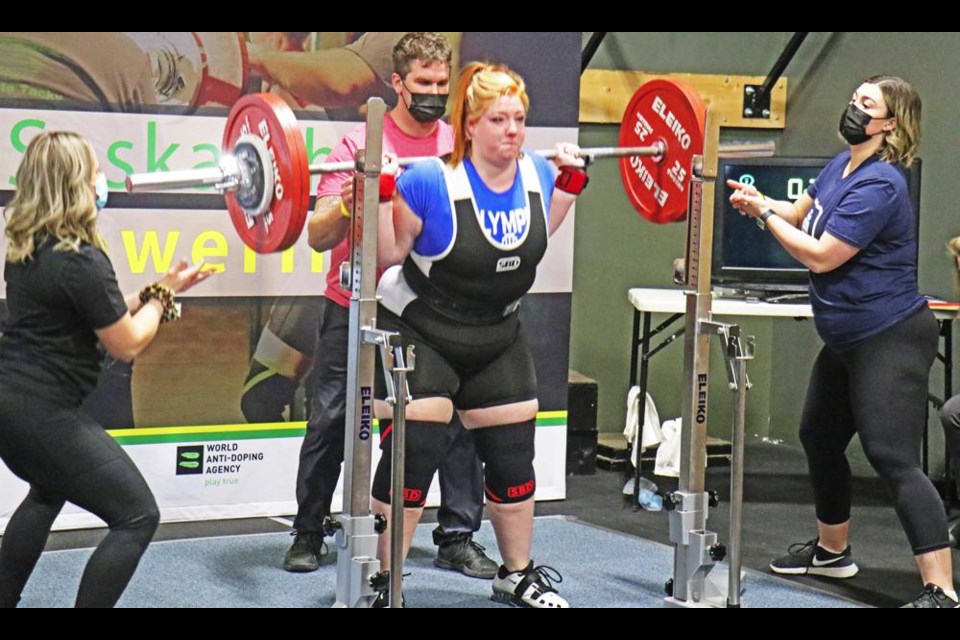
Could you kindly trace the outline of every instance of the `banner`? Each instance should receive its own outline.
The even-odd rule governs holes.
[[[297,513],[295,490],[297,467],[290,462],[297,459],[305,427],[303,422],[293,423],[200,427],[150,428],[112,431],[112,435],[121,443],[145,477],[155,496],[164,521],[270,516]],[[555,461],[564,459],[566,447],[565,430],[566,416],[564,412],[549,412],[538,415],[536,445],[537,497],[540,501],[565,498],[564,468]],[[9,516],[26,494],[27,489],[0,464],[0,512]],[[102,520],[68,503],[58,519],[56,529],[67,529],[103,526]],[[436,477],[427,496],[427,507],[437,507],[441,502]],[[331,507],[335,513],[342,508],[342,478],[336,489]],[[371,473],[375,469],[382,452],[374,446]],[[0,535],[4,531],[8,517],[0,519]]]
[[[123,187],[126,175],[215,167],[220,160],[223,131],[231,103],[248,92],[269,91],[282,96],[295,111],[310,163],[320,162],[363,117],[363,104],[371,94],[397,100],[390,82],[393,46],[405,32],[0,32],[0,204],[7,204],[16,186],[15,174],[28,142],[42,130],[74,129],[93,142],[112,194],[99,222],[122,290],[129,292],[158,279],[176,259],[205,260],[217,275],[185,295],[182,321],[163,326],[156,340],[132,365],[107,359],[98,387],[84,408],[116,436],[148,478],[166,520],[295,513],[295,476],[308,399],[308,372],[323,355],[315,350],[321,296],[330,270],[329,256],[312,251],[304,238],[282,254],[259,255],[241,244],[220,195],[209,189],[127,194]],[[566,395],[574,221],[572,215],[552,239],[522,312],[538,373],[541,412],[537,440],[538,500],[564,497]],[[446,32],[455,49],[454,66],[475,58],[505,62],[524,76],[531,102],[525,147],[532,151],[577,138],[580,34],[574,33]],[[0,465],[0,530],[26,488]],[[56,526],[87,526],[97,519],[68,509]],[[276,53],[294,54],[297,72],[279,70]],[[5,317],[5,284],[0,281],[0,316]],[[265,362],[276,376],[263,385]],[[199,464],[187,473],[180,462]],[[200,457],[180,460],[181,452]],[[311,194],[319,177],[311,177]]]

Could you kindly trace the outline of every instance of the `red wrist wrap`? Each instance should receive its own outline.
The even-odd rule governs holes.
[[[560,167],[555,183],[555,187],[561,190],[575,195],[579,195],[587,185],[589,180],[585,168],[569,165],[565,165]]]
[[[381,174],[379,188],[379,200],[382,202],[390,200],[395,192],[396,184],[396,177],[391,174]]]

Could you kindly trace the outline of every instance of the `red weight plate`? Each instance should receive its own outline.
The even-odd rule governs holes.
[[[223,153],[230,153],[241,135],[248,134],[261,138],[269,151],[275,174],[274,194],[268,212],[254,218],[252,226],[248,226],[248,218],[232,193],[226,195],[227,208],[238,234],[246,245],[259,253],[282,251],[293,245],[300,236],[307,217],[310,177],[304,141],[295,117],[285,102],[275,95],[261,93],[244,96],[237,101],[229,114],[222,142]]]
[[[642,85],[632,97],[622,119],[618,144],[622,147],[647,146],[660,142],[664,143],[667,152],[661,157],[627,157],[620,160],[621,177],[629,199],[642,217],[659,224],[681,221],[685,218],[693,156],[703,152],[706,107],[695,90],[685,82],[673,79],[655,79]]]

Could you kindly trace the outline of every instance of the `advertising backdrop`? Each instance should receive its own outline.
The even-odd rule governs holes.
[[[219,274],[185,296],[182,321],[164,326],[153,344],[132,365],[107,359],[98,387],[85,408],[118,439],[143,472],[156,495],[165,521],[295,513],[294,487],[299,449],[305,427],[310,365],[324,354],[314,352],[319,298],[323,292],[330,258],[307,247],[305,236],[282,254],[258,255],[243,245],[234,231],[221,196],[207,189],[126,195],[122,188],[127,175],[217,166],[220,143],[230,104],[245,93],[268,91],[282,95],[295,110],[310,162],[321,162],[362,117],[366,96],[396,98],[388,84],[392,64],[388,54],[401,32],[76,32],[70,33],[0,32],[0,206],[8,203],[16,187],[15,173],[27,144],[41,130],[65,129],[79,132],[93,142],[112,191],[100,223],[121,288],[127,293],[159,278],[175,259],[204,260]],[[541,412],[537,420],[537,499],[557,499],[565,496],[566,400],[574,222],[572,216],[552,239],[534,286],[520,308],[537,365]],[[447,34],[457,50],[456,64],[477,59],[505,62],[524,76],[531,102],[525,148],[534,150],[577,139],[580,33],[460,32]],[[309,63],[301,76],[282,84],[263,66],[273,49],[295,50]],[[26,486],[0,464],[0,532],[26,492]],[[81,527],[99,524],[95,518],[68,505],[56,526]],[[368,83],[348,95],[336,90],[361,61]],[[285,379],[266,391],[257,378],[268,358]],[[430,505],[440,503],[432,489]]]

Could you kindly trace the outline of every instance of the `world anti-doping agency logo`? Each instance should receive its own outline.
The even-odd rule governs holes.
[[[177,447],[176,471],[176,475],[194,475],[203,474],[203,461],[204,449],[203,445],[196,445],[192,446],[181,446]]]
[[[265,455],[263,451],[249,450],[243,451],[239,443],[232,442],[222,443],[218,442],[177,447],[176,475],[207,475],[236,476],[241,473],[241,469],[251,464],[256,464],[264,461]]]

